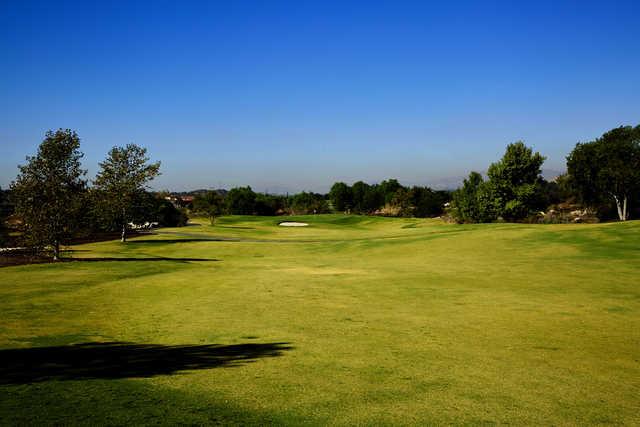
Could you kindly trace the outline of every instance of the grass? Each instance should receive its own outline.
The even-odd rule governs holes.
[[[310,227],[290,228],[276,226],[283,218],[223,217],[212,227],[203,219],[195,225],[133,239],[130,243],[104,242],[74,246],[73,259],[95,258],[103,260],[0,268],[0,418],[4,424],[148,424],[421,424],[640,424],[640,222],[587,225],[450,225],[430,220],[321,215],[286,218],[310,223]]]

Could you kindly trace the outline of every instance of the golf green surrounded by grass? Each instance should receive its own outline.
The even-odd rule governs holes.
[[[115,241],[79,245],[66,255],[76,261],[0,268],[0,419],[3,423],[94,424],[187,423],[262,424],[493,424],[640,424],[640,221],[589,225],[534,225],[512,224],[457,225],[431,220],[329,215],[286,217],[310,224],[306,227],[279,227],[282,217],[223,217],[213,227],[203,218],[184,228],[166,229],[122,243]]]

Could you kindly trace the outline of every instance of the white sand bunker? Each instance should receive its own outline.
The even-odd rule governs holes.
[[[287,222],[283,222],[279,223],[279,226],[292,227],[302,227],[310,225],[307,223],[301,222],[285,221]]]

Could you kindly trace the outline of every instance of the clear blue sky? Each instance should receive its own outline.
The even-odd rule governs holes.
[[[485,167],[500,156],[506,144],[521,139],[548,157],[545,169],[563,170],[565,157],[576,142],[592,139],[611,127],[640,123],[640,2],[497,2],[305,1],[143,2],[39,2],[0,0],[0,186],[6,188],[17,173],[16,165],[34,153],[46,129],[71,128],[79,131],[90,177],[110,146],[132,142],[148,147],[153,158],[162,161],[162,175],[152,187],[177,190],[249,184],[259,191],[327,190],[332,182],[363,179],[372,182],[393,176],[408,184],[437,184]]]

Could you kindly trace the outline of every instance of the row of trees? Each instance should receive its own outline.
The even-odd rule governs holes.
[[[330,208],[326,195],[310,192],[302,192],[291,196],[287,195],[276,195],[257,193],[248,186],[234,188],[224,194],[218,191],[209,191],[203,194],[196,195],[194,199],[192,209],[194,213],[208,216],[214,224],[216,217],[226,214],[241,215],[262,215],[266,216],[288,214],[317,214],[330,212]]]
[[[329,194],[329,198],[335,210],[341,212],[350,212],[362,214],[380,213],[398,216],[408,216],[425,217],[441,215],[444,205],[449,200],[450,194],[446,191],[435,191],[428,187],[417,186],[409,187],[402,186],[396,179],[390,179],[372,185],[359,181],[350,186],[343,182],[334,182]]]
[[[508,221],[520,221],[532,216],[545,209],[551,204],[569,200],[575,201],[596,211],[601,218],[607,218],[613,204],[620,220],[628,219],[631,204],[638,203],[640,192],[640,127],[623,126],[605,133],[602,137],[590,142],[577,144],[567,158],[567,173],[550,182],[545,181],[540,174],[545,157],[519,142],[508,145],[501,160],[489,166],[486,181],[479,172],[471,172],[461,187],[453,193],[451,214],[458,222],[490,222],[501,218]]]
[[[226,214],[243,215],[274,215],[317,214],[333,212],[349,212],[361,214],[378,214],[398,216],[411,216],[424,217],[440,215],[443,211],[443,206],[449,199],[450,193],[445,191],[435,191],[427,187],[404,187],[396,179],[390,179],[377,184],[372,185],[359,181],[350,186],[342,182],[338,182],[333,185],[329,194],[325,195],[312,192],[303,192],[293,195],[275,195],[256,193],[249,186],[233,188],[225,194],[218,191],[211,191],[196,195],[193,202],[192,212],[210,217],[213,223],[216,217]]]
[[[11,186],[11,196],[16,216],[20,219],[20,230],[23,243],[34,248],[52,247],[54,260],[59,258],[61,245],[80,235],[100,231],[120,230],[121,240],[126,241],[128,224],[137,221],[179,222],[186,219],[168,202],[157,198],[146,191],[147,184],[159,174],[160,162],[150,163],[145,149],[133,144],[112,148],[103,161],[91,187],[86,178],[86,170],[82,169],[81,161],[83,154],[80,150],[80,139],[74,130],[48,131],[39,147],[36,155],[27,157],[26,164],[19,166],[19,174]]]

